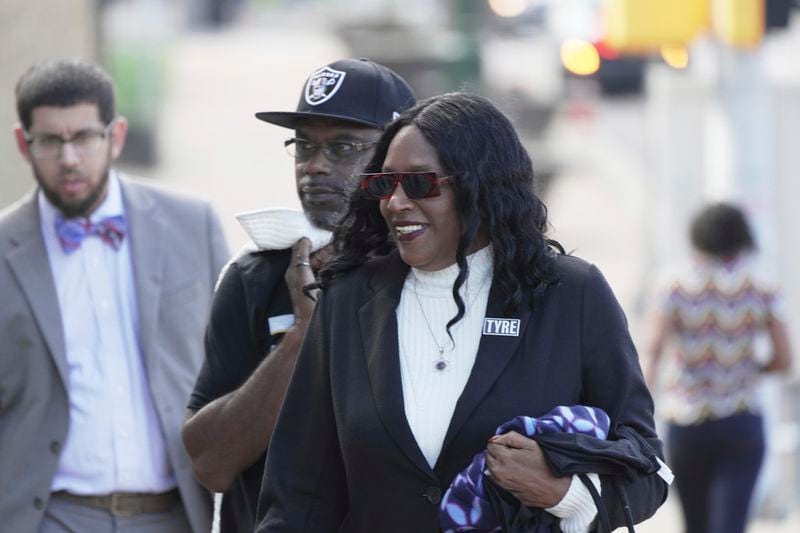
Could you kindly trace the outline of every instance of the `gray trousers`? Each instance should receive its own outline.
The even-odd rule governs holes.
[[[139,515],[131,517],[117,517],[104,510],[86,506],[76,502],[53,496],[49,501],[39,533],[115,533],[119,532],[140,533],[190,533],[191,529],[187,519],[183,504],[179,502],[169,511],[161,513],[152,513]]]

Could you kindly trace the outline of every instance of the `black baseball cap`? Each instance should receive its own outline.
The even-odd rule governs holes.
[[[396,73],[384,66],[363,58],[361,59],[345,59],[334,62],[313,72],[305,83],[296,111],[292,112],[261,112],[254,114],[258,119],[287,128],[295,129],[299,120],[315,118],[337,120],[379,128],[383,128],[399,114],[416,103],[414,92],[406,82]]]

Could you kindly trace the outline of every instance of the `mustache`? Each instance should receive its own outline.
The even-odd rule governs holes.
[[[328,185],[311,185],[300,187],[301,193],[306,193],[310,192],[317,193],[322,192],[335,194],[343,196],[347,196],[349,191],[345,187]]]
[[[64,169],[59,174],[59,178],[63,181],[70,181],[87,180],[88,178],[86,174],[77,169]]]

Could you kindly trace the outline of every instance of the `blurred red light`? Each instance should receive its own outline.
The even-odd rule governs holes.
[[[601,58],[609,60],[617,59],[619,56],[619,52],[615,49],[603,41],[599,41],[593,44],[601,57]]]

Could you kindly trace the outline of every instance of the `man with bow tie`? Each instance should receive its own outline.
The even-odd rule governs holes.
[[[19,152],[31,166],[38,188],[0,213],[0,500],[0,529],[7,531],[154,532],[208,532],[211,520],[209,495],[195,481],[179,435],[183,409],[203,357],[202,338],[216,277],[228,254],[219,222],[209,205],[130,180],[110,167],[123,150],[127,127],[125,118],[115,115],[113,81],[98,67],[80,60],[50,60],[28,69],[16,85],[16,102],[20,122],[14,129]]]

